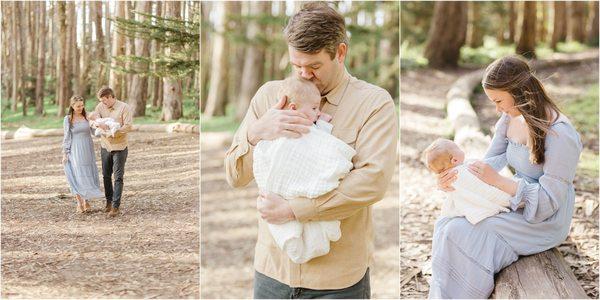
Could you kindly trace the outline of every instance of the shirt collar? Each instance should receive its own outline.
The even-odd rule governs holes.
[[[351,76],[345,68],[344,70],[343,77],[340,81],[337,86],[336,86],[326,94],[321,96],[324,98],[330,103],[337,106],[340,102],[345,90],[348,83],[351,78]]]

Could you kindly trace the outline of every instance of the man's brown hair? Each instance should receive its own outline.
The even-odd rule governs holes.
[[[115,97],[114,92],[111,88],[107,86],[104,86],[100,88],[97,93],[97,98],[99,99],[103,97],[110,96]]]
[[[338,46],[341,43],[348,45],[348,38],[347,38],[344,18],[334,9],[330,7],[324,2],[310,2],[303,5],[302,9],[291,17],[287,25],[284,30],[284,34],[288,44],[298,51],[313,54],[318,52],[324,49],[329,54],[331,59],[335,58]]]

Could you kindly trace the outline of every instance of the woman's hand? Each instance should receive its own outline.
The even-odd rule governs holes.
[[[63,165],[67,163],[68,159],[67,154],[63,154],[62,161],[62,163]]]
[[[486,183],[493,186],[498,187],[502,176],[494,169],[488,164],[481,161],[477,161],[468,166],[469,171],[481,180]]]
[[[458,171],[453,169],[449,169],[437,175],[437,188],[445,192],[450,192],[455,190],[452,186],[452,185],[457,178],[457,175]]]

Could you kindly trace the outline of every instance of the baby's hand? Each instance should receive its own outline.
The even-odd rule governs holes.
[[[328,114],[321,112],[319,116],[319,120],[322,120],[326,122],[330,122],[332,120],[332,116]]]

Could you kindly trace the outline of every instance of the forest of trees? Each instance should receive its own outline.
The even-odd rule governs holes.
[[[556,1],[552,2],[534,1],[525,1],[447,2],[443,1],[437,2],[406,1],[401,3],[401,29],[402,43],[414,46],[424,45],[423,53],[431,67],[455,67],[459,61],[461,47],[466,46],[474,48],[483,46],[485,36],[494,38],[499,45],[515,45],[515,52],[531,58],[536,56],[536,46],[545,45],[555,50],[560,42],[576,42],[594,47],[598,47],[598,1]]]
[[[197,109],[185,113],[193,117],[199,106],[199,58],[200,3],[196,1],[40,1],[18,1],[1,3],[2,23],[2,98],[8,100],[3,102],[3,109],[20,110],[26,115],[29,107],[36,107],[32,111],[37,115],[46,115],[49,106],[57,106],[57,116],[64,116],[71,96],[77,93],[87,99],[94,98],[99,86],[108,85],[114,89],[117,98],[130,104],[135,116],[145,116],[148,106],[160,113],[160,119],[164,121],[176,120],[184,117],[183,106],[189,102]]]
[[[269,2],[250,1],[246,2],[202,2],[201,61],[201,98],[203,118],[209,119],[214,116],[223,116],[226,112],[226,108],[231,105],[238,121],[242,119],[252,97],[260,86],[267,81],[282,79],[289,75],[290,70],[287,49],[283,35],[283,29],[289,17],[301,7],[302,1],[293,2],[293,6],[288,6],[291,2]],[[398,94],[399,50],[399,2],[335,2],[336,7],[346,18],[347,30],[350,36],[348,56],[345,61],[349,72],[358,78],[383,87],[396,99]]]

